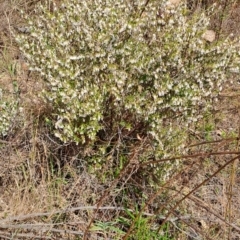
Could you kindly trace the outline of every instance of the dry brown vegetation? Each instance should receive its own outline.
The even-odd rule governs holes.
[[[25,25],[19,16],[19,9],[23,8],[30,13],[38,1],[22,0],[0,0],[0,86],[11,95],[18,94],[20,100],[19,104],[25,116],[24,120],[17,119],[11,134],[0,140],[0,239],[135,239],[140,228],[148,227],[163,232],[162,237],[151,239],[224,239],[235,240],[240,239],[240,178],[239,163],[240,151],[239,147],[240,131],[240,89],[238,76],[233,76],[220,95],[214,111],[210,113],[193,129],[189,129],[189,154],[169,159],[155,159],[141,164],[139,160],[142,153],[142,149],[148,147],[145,139],[137,135],[134,147],[124,166],[109,165],[107,161],[97,174],[92,174],[94,168],[99,167],[86,161],[90,152],[95,150],[80,145],[70,144],[61,144],[52,134],[45,120],[51,110],[50,106],[46,106],[37,95],[45,85],[40,78],[29,71],[11,33],[13,29],[19,29]],[[199,11],[216,1],[222,7],[212,20],[212,28],[217,30],[217,34],[226,34],[233,33],[235,38],[239,36],[240,26],[240,2],[228,0],[223,1],[199,0],[191,4],[192,11]],[[177,171],[165,182],[159,181],[151,172],[150,165],[168,161],[177,161],[182,163]],[[19,121],[25,122],[19,128]],[[18,87],[16,92],[14,85]]]

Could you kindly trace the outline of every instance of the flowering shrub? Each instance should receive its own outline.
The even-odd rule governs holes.
[[[22,34],[16,38],[32,70],[38,72],[46,80],[48,87],[44,93],[45,99],[52,104],[55,123],[55,134],[64,142],[72,141],[83,143],[88,139],[94,140],[101,129],[112,128],[110,124],[131,130],[136,123],[143,123],[146,134],[150,136],[157,143],[158,149],[166,151],[170,148],[172,139],[179,139],[183,137],[179,134],[191,123],[198,120],[209,106],[209,100],[216,96],[221,89],[224,82],[231,71],[239,72],[238,63],[239,55],[236,44],[230,40],[207,42],[203,37],[209,26],[208,12],[189,15],[186,6],[182,3],[175,5],[165,0],[157,0],[149,1],[147,5],[145,0],[130,1],[126,0],[90,0],[86,1],[72,0],[66,0],[59,6],[54,6],[50,11],[47,6],[39,6],[29,22],[29,34]],[[176,149],[181,145],[181,141],[176,145]]]

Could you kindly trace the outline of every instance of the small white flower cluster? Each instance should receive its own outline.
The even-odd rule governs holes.
[[[4,137],[5,136],[7,135],[11,127],[16,115],[18,102],[14,98],[9,96],[7,98],[4,93],[3,89],[0,88],[0,136]]]
[[[191,123],[197,121],[208,107],[209,99],[217,96],[231,69],[239,73],[239,53],[236,42],[229,40],[208,42],[202,37],[209,27],[209,18],[206,13],[191,16],[182,2],[170,8],[167,0],[150,0],[145,7],[145,0],[130,1],[126,0],[90,0],[86,1],[74,0],[65,0],[60,7],[55,7],[50,11],[44,6],[40,6],[29,22],[29,28],[30,34],[22,34],[16,38],[32,69],[40,73],[47,82],[49,87],[44,93],[46,99],[52,103],[56,120],[56,135],[65,142],[69,141],[84,142],[86,138],[94,139],[98,131],[102,128],[106,113],[110,107],[114,108],[116,116],[122,116],[126,111],[135,116],[135,121],[144,122],[148,132],[156,142],[160,152],[170,148],[172,139],[179,139],[178,145],[173,148],[178,149],[182,145],[180,132]]]

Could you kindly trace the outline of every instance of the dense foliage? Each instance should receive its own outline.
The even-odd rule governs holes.
[[[47,83],[48,88],[44,93],[45,100],[52,105],[53,110],[52,114],[55,127],[55,134],[64,142],[70,142],[83,143],[87,140],[95,140],[97,135],[101,131],[112,131],[113,136],[119,129],[129,131],[141,123],[145,135],[153,139],[160,152],[168,153],[174,146],[173,142],[177,142],[176,149],[181,149],[184,129],[190,124],[198,120],[209,107],[210,100],[217,95],[228,75],[232,71],[238,72],[238,53],[236,44],[229,39],[222,41],[216,40],[211,43],[202,37],[209,27],[209,15],[212,10],[190,15],[184,3],[173,6],[172,1],[158,0],[149,1],[147,5],[145,0],[130,1],[126,0],[91,0],[87,1],[67,0],[62,4],[51,8],[47,4],[38,8],[29,22],[29,34],[22,34],[16,38],[33,71],[38,72]]]

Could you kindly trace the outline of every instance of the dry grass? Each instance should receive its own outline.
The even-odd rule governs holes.
[[[9,95],[13,94],[13,82],[16,81],[19,91],[20,105],[24,112],[24,118],[6,138],[0,140],[0,239],[134,239],[131,231],[136,231],[136,226],[141,216],[148,218],[148,225],[154,227],[160,231],[167,221],[170,225],[169,234],[174,236],[174,239],[240,239],[240,173],[238,168],[240,129],[240,114],[239,109],[240,89],[237,77],[233,78],[233,83],[228,85],[221,94],[215,111],[205,118],[196,128],[189,130],[189,155],[168,159],[155,160],[141,165],[139,161],[142,151],[147,145],[147,139],[139,139],[124,165],[116,175],[107,162],[98,175],[92,174],[86,159],[90,152],[83,146],[77,146],[73,144],[63,145],[51,134],[51,126],[46,123],[45,119],[51,109],[40,100],[38,94],[44,86],[40,79],[29,71],[10,33],[10,29],[24,25],[18,14],[18,9],[22,7],[31,11],[37,1],[17,0],[0,0],[0,49],[1,53],[0,62],[0,84]],[[229,4],[225,11],[226,17],[221,23],[222,34],[233,32],[239,36],[240,23],[239,19],[240,9],[239,1],[225,1]],[[178,160],[182,162],[181,166],[167,181],[163,183],[151,175],[151,164]],[[130,219],[125,207],[135,216],[128,224],[118,219]],[[213,19],[213,26],[219,26],[219,19]],[[102,227],[96,221],[104,223]],[[110,227],[115,226],[119,231]],[[204,3],[199,1],[198,6]]]

